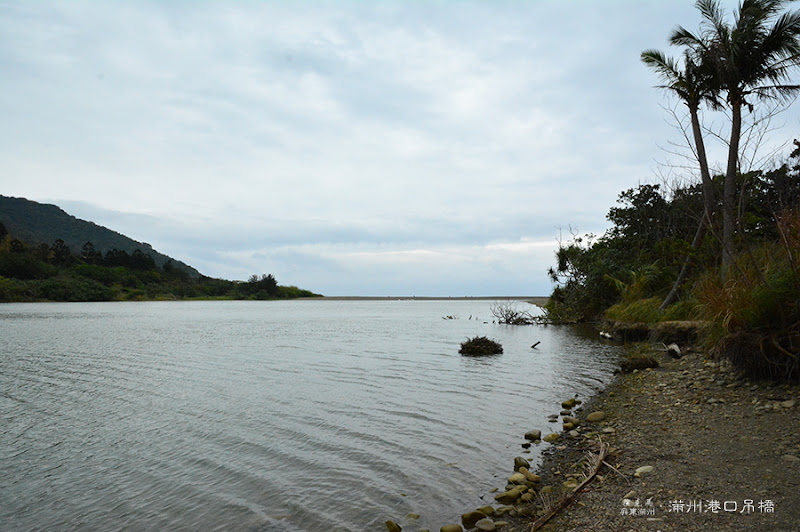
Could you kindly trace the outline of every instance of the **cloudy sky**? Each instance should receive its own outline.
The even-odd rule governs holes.
[[[273,273],[281,284],[293,284],[329,295],[546,295],[552,289],[545,272],[552,263],[559,231],[604,232],[605,215],[621,190],[658,179],[665,153],[658,148],[678,138],[662,107],[672,103],[653,87],[658,81],[639,61],[640,51],[653,47],[668,50],[665,37],[678,23],[696,29],[700,17],[690,0],[526,1],[116,1],[0,1],[0,194],[57,204],[69,212],[150,244],[216,278],[243,279],[254,273]],[[798,120],[789,116],[783,137],[796,135]]]

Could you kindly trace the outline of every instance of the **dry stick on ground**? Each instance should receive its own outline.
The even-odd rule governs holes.
[[[609,446],[603,443],[598,436],[599,446],[599,450],[597,455],[591,455],[590,465],[591,469],[584,480],[572,491],[548,509],[546,509],[544,514],[533,522],[531,528],[531,532],[538,530],[560,511],[570,505],[583,488],[596,477],[603,464],[605,463],[605,459]]]

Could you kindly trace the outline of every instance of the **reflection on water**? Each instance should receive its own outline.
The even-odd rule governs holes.
[[[223,302],[0,305],[0,520],[6,529],[227,529],[293,531],[380,530],[387,518],[412,526],[435,529],[481,503],[492,487],[499,487],[521,449],[522,434],[535,427],[546,431],[546,419],[567,396],[591,394],[609,380],[616,349],[563,327],[511,327],[492,324],[488,301],[294,301],[286,302]],[[476,335],[487,335],[503,344],[504,354],[490,357],[465,357],[457,354],[461,341]],[[415,523],[401,521],[410,511],[422,515]],[[473,318],[441,320],[449,315]]]

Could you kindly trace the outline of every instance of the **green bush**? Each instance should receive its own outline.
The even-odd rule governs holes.
[[[656,297],[645,299],[637,300],[627,303],[624,302],[615,304],[606,310],[605,315],[607,319],[624,322],[635,323],[655,323],[661,320],[662,316],[659,310],[662,300],[661,298]]]

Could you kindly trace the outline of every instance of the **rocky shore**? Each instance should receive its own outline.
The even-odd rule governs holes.
[[[675,359],[662,352],[655,355],[660,367],[620,375],[608,388],[585,404],[567,399],[563,405],[553,405],[559,416],[528,432],[522,447],[545,445],[540,466],[531,472],[524,457],[516,458],[506,486],[498,488],[494,503],[463,514],[461,523],[444,526],[441,531],[475,530],[529,532],[537,514],[567,497],[588,477],[602,441],[608,452],[595,476],[571,499],[569,504],[539,529],[555,531],[800,531],[800,385],[752,382],[738,375],[724,362],[710,361],[697,351]]]

